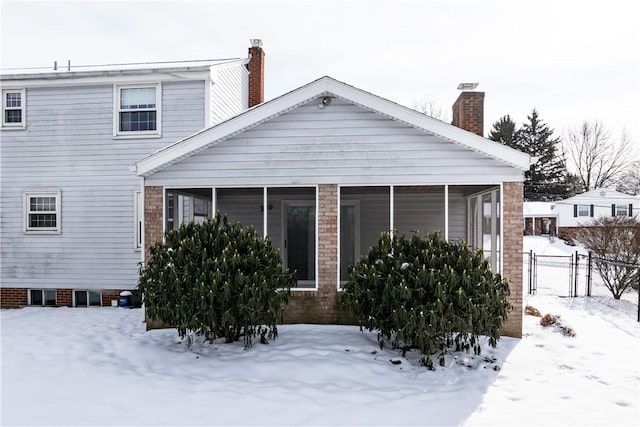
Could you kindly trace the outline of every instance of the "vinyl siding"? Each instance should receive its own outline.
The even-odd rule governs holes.
[[[204,81],[183,81],[162,83],[162,138],[113,139],[113,84],[106,85],[27,88],[27,129],[20,131],[1,131],[1,256],[1,283],[3,287],[64,287],[98,289],[123,289],[136,287],[138,264],[141,252],[134,250],[134,191],[139,189],[140,179],[129,168],[139,159],[204,127]],[[48,235],[23,233],[23,193],[33,191],[61,191],[61,233]]]
[[[472,183],[497,184],[503,181],[522,181],[522,173],[515,168],[452,143],[335,98],[327,108],[320,110],[314,101],[272,119],[153,174],[146,178],[146,185],[207,186],[305,185],[328,184],[361,185],[390,184],[467,184]]]
[[[210,87],[211,99],[210,120],[211,126],[238,114],[246,109],[248,104],[248,73],[246,67],[242,65],[236,65],[212,70],[212,79]]]

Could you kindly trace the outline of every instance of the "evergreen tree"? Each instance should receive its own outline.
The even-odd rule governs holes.
[[[560,200],[567,197],[570,193],[567,183],[567,171],[565,162],[558,148],[561,142],[559,138],[553,138],[553,130],[539,118],[538,111],[534,108],[528,119],[516,133],[516,148],[532,156],[538,157],[538,161],[525,172],[524,197],[526,201],[547,201]]]
[[[505,115],[496,122],[494,123],[492,128],[488,136],[488,138],[494,141],[499,142],[510,147],[518,149],[519,147],[515,145],[516,133],[516,124],[509,115]]]

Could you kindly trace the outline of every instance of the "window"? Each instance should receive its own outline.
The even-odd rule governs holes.
[[[96,291],[84,290],[75,290],[74,293],[75,306],[78,307],[101,306],[101,293]]]
[[[2,90],[2,128],[25,128],[25,89],[19,90]]]
[[[577,205],[577,216],[580,217],[586,217],[590,216],[590,206],[588,205]]]
[[[612,216],[632,216],[631,209],[632,211],[632,205],[620,204],[616,204],[612,205]]]
[[[25,232],[60,233],[60,192],[44,192],[42,193],[25,193]]]
[[[130,135],[160,135],[160,110],[157,105],[160,105],[160,85],[145,85],[143,86],[116,86],[115,125],[115,136]]]
[[[40,306],[56,306],[56,291],[49,289],[33,289],[29,291],[29,305]]]

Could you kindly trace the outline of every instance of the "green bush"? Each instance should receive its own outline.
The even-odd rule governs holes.
[[[244,335],[245,348],[252,345],[252,338],[260,333],[261,341],[277,337],[277,324],[283,304],[287,304],[289,289],[295,282],[295,274],[283,269],[279,252],[271,246],[270,240],[261,239],[253,228],[244,228],[238,223],[228,223],[227,218],[216,215],[215,219],[207,220],[202,224],[191,222],[167,233],[164,242],[157,242],[150,249],[150,260],[141,267],[138,288],[142,293],[147,314],[151,318],[176,327],[181,339],[193,332],[211,340],[222,337],[228,342],[237,341]]]
[[[473,251],[463,242],[450,242],[440,239],[439,234],[434,233],[422,238],[416,234],[409,238],[394,236],[392,241],[388,232],[384,233],[376,246],[354,266],[350,270],[350,276],[342,294],[342,302],[347,310],[352,311],[360,321],[361,330],[378,330],[378,339],[381,349],[389,340],[392,347],[402,349],[403,357],[410,348],[418,348],[422,353],[422,364],[433,368],[431,356],[437,352],[440,365],[444,364],[444,356],[450,349],[481,352],[479,335],[488,336],[490,346],[495,347],[500,336],[500,329],[511,307],[508,301],[509,290],[508,283],[498,274],[494,274],[480,251]]]

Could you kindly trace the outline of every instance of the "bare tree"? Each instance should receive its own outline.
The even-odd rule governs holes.
[[[640,161],[634,161],[628,165],[621,177],[618,183],[617,190],[624,193],[632,195],[640,195]]]
[[[451,114],[446,111],[449,111],[443,108],[434,100],[430,99],[425,96],[419,100],[413,102],[413,109],[427,115],[445,122],[451,122]]]
[[[610,186],[616,183],[627,166],[628,160],[632,155],[634,148],[633,144],[624,131],[618,143],[612,140],[608,131],[601,122],[597,120],[593,122],[585,121],[576,129],[570,130],[563,146],[565,158],[574,169],[581,182],[584,191]]]
[[[618,216],[614,217],[602,217],[593,220],[578,228],[576,239],[580,242],[595,255],[594,262],[597,270],[605,285],[610,291],[615,299],[620,299],[621,295],[629,288],[634,287],[638,279],[640,259],[640,221],[630,216]]]

